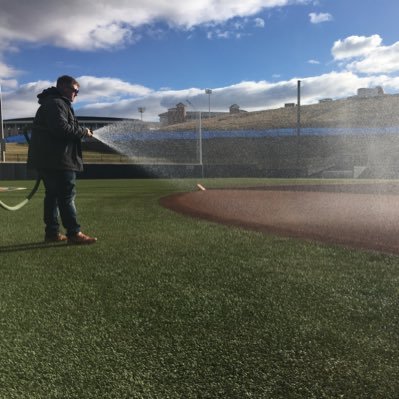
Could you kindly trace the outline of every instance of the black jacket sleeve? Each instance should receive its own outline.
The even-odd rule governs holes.
[[[49,102],[45,105],[46,109],[45,115],[46,121],[46,127],[52,134],[56,138],[63,140],[69,140],[80,139],[85,137],[87,129],[79,126],[72,109],[63,99],[57,99],[54,101]]]

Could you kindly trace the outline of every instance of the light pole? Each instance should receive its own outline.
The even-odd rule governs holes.
[[[210,99],[212,92],[212,90],[210,89],[205,89],[205,93],[208,94],[208,120],[211,116],[210,111]]]
[[[143,119],[143,113],[144,113],[146,108],[144,107],[138,107],[138,110],[141,115],[141,122]]]
[[[5,140],[3,127],[2,108],[2,96],[1,83],[0,85],[0,162],[5,162]]]
[[[301,119],[300,121],[301,113],[301,82],[299,79],[297,82],[297,129],[296,142],[297,140],[296,147],[296,174],[298,178],[301,174],[300,169],[300,147],[301,141],[300,137],[301,131]]]
[[[300,120],[300,116],[301,109],[300,111],[301,103],[301,82],[299,79],[297,82],[297,136],[300,136],[301,123]]]
[[[203,159],[202,140],[202,116],[201,111],[197,110],[195,106],[187,99],[186,102],[198,113],[199,119],[199,163],[201,167],[201,176],[203,179],[204,175]]]

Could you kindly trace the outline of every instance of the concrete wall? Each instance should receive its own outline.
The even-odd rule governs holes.
[[[0,163],[0,180],[28,180],[36,178],[36,174],[32,171],[31,171],[26,168],[26,164],[22,163]]]
[[[199,165],[139,165],[117,164],[86,164],[84,172],[78,174],[78,178],[83,179],[89,179],[140,178],[177,178],[224,177],[306,177],[306,171],[293,169],[275,169],[265,168],[255,165],[205,165],[202,167]],[[36,178],[36,174],[31,171],[27,170],[26,165],[22,163],[5,163],[0,165],[0,180],[30,180]]]

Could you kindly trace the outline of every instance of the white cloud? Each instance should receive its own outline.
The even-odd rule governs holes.
[[[232,33],[233,32],[227,31],[223,31],[219,29],[216,30],[212,32],[208,32],[207,37],[210,39],[216,38],[221,39],[227,39],[231,37]]]
[[[86,101],[93,101],[94,99],[109,98],[120,99],[126,96],[135,97],[140,97],[148,95],[152,92],[150,89],[138,84],[131,84],[115,78],[105,77],[82,76],[77,79],[80,85],[79,99]]]
[[[141,85],[128,83],[119,79],[106,77],[81,76],[76,78],[80,84],[80,92],[74,105],[76,109],[83,108],[89,104],[104,101],[107,105],[108,109],[118,108],[123,102],[139,100],[144,97],[149,97],[152,92],[151,90]],[[25,84],[15,87],[16,81],[3,81],[3,108],[4,118],[22,117],[34,115],[38,107],[36,95],[47,88],[55,85],[55,82],[45,81],[41,81]]]
[[[3,118],[5,119],[17,117],[34,116],[38,106],[36,95],[48,87],[53,85],[53,83],[48,81],[39,81],[37,82],[33,82],[19,86],[15,88],[4,87],[5,89],[2,94],[2,100]]]
[[[313,12],[309,14],[311,24],[317,24],[325,22],[332,21],[333,19],[332,15],[329,13],[313,13]]]
[[[389,46],[382,45],[382,38],[376,34],[368,37],[362,36],[351,36],[343,40],[339,40],[335,42],[332,49],[332,53],[335,60],[341,61],[340,66],[345,69],[359,73],[369,74],[388,73],[395,73],[399,72],[399,41]]]
[[[194,88],[179,90],[164,89],[156,91],[134,84],[111,78],[100,78],[89,76],[83,76],[77,78],[81,85],[81,89],[78,100],[74,106],[78,115],[140,118],[138,107],[146,107],[144,119],[148,121],[159,121],[158,114],[165,112],[180,102],[184,102],[188,99],[200,110],[208,110],[208,96],[204,94],[204,89]],[[211,108],[216,111],[227,111],[230,105],[237,102],[243,110],[253,111],[281,107],[285,102],[296,102],[297,78],[293,78],[289,80],[275,82],[261,81],[245,81],[225,87],[213,88],[211,99]],[[361,77],[350,71],[342,72],[333,72],[319,76],[301,78],[303,104],[315,103],[321,98],[343,98],[354,95],[359,87],[373,87],[379,85],[383,87],[386,92],[399,92],[399,78],[394,78],[384,75]],[[3,94],[3,104],[4,118],[24,117],[33,116],[38,107],[36,95],[55,82],[40,81],[22,85],[16,88],[8,88]]]
[[[211,108],[216,111],[222,111],[227,112],[230,105],[237,102],[243,110],[254,111],[282,107],[285,102],[296,102],[297,88],[297,78],[277,82],[257,81],[247,81],[220,88],[213,88],[211,99]],[[344,72],[334,72],[318,76],[301,79],[302,95],[303,104],[315,103],[322,98],[328,97],[337,99],[355,95],[358,87],[373,87],[379,85],[383,86],[385,91],[397,92],[399,88],[399,78],[391,79],[385,76],[360,77],[350,71]],[[204,93],[204,89],[192,88],[184,90],[174,91],[175,90],[153,92],[148,96],[138,99],[127,100],[116,104],[103,104],[98,106],[96,115],[129,117],[139,117],[137,109],[140,106],[146,106],[145,116],[146,120],[158,121],[158,114],[163,112],[181,102],[185,103],[188,98],[198,110],[208,110],[208,97]],[[94,112],[93,108],[86,107],[80,110],[85,115],[90,115]],[[132,116],[132,109],[137,115]]]
[[[258,28],[263,28],[265,25],[264,19],[260,18],[251,19],[247,18],[243,18],[238,21],[237,20],[227,21],[221,25],[219,24],[210,23],[206,24],[207,31],[206,35],[208,39],[229,39],[234,38],[239,39],[246,36],[250,36],[252,34],[244,32],[248,26]]]
[[[18,85],[18,81],[15,79],[4,79],[0,81],[0,85],[2,89],[2,90],[13,89],[17,89]]]
[[[395,42],[392,46],[383,46],[376,48],[368,54],[362,59],[358,61],[354,61],[347,66],[347,69],[362,73],[370,74],[377,73],[393,73],[399,71],[399,42]]]
[[[32,43],[47,44],[77,50],[94,50],[102,48],[112,49],[132,42],[140,38],[139,28],[150,25],[158,21],[163,21],[167,24],[181,29],[186,29],[210,22],[218,24],[234,18],[244,18],[254,15],[267,8],[279,7],[294,3],[302,3],[302,0],[207,0],[197,1],[177,0],[173,1],[157,0],[146,1],[138,0],[127,1],[123,0],[87,0],[83,2],[79,0],[36,0],[32,2],[2,1],[0,20],[0,51],[4,51],[15,43],[27,42]]]
[[[302,77],[302,100],[304,104],[317,102],[318,99],[327,97],[342,98],[353,95],[359,87],[382,86],[386,92],[399,92],[399,77],[388,76],[392,73],[399,72],[399,42],[384,47],[380,35],[374,35],[369,37],[353,36],[335,42],[331,50],[335,61],[341,63],[342,72],[331,72],[320,76]],[[183,90],[173,90],[169,88],[162,88],[157,91],[142,85],[111,77],[84,76],[76,77],[82,86],[75,107],[79,115],[139,118],[138,107],[146,107],[144,120],[158,121],[158,115],[179,102],[185,102],[188,97],[198,109],[206,110],[208,106],[208,97],[201,88],[191,88]],[[214,87],[211,98],[212,110],[227,111],[231,104],[236,103],[243,109],[250,111],[281,107],[285,102],[295,102],[297,78],[275,82],[261,81],[245,81],[225,87]],[[34,116],[38,106],[36,96],[44,89],[55,84],[54,82],[40,81],[19,85],[14,78],[19,72],[2,62],[0,58],[0,79],[2,76],[3,94],[3,109],[5,118]],[[221,25],[209,23],[209,36],[220,37],[236,34],[248,24],[253,24],[254,19],[244,17],[242,24],[231,21]],[[97,42],[110,44],[112,40],[98,31]],[[128,40],[123,38],[125,26],[120,25],[121,35],[118,40]],[[312,64],[318,64],[318,60],[308,60]],[[273,79],[281,79],[281,75],[273,75]],[[0,24],[0,36],[4,33]],[[72,37],[71,43],[78,39]],[[4,19],[1,13],[0,22]],[[134,41],[134,35],[129,38]]]
[[[14,68],[0,61],[0,80],[2,79],[6,79],[11,78],[17,76],[20,72],[18,71]]]
[[[255,25],[257,28],[261,28],[265,27],[265,23],[264,19],[260,18],[255,18],[254,23],[255,21]]]
[[[320,64],[320,61],[312,59],[308,60],[308,62],[309,64],[318,65]]]
[[[349,36],[343,40],[339,40],[335,42],[332,49],[332,53],[335,60],[339,60],[361,56],[368,54],[376,48],[381,44],[382,40],[380,36],[376,34],[369,37],[361,36]]]

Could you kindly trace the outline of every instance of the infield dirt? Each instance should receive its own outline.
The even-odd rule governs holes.
[[[216,189],[176,194],[161,199],[161,204],[170,209],[191,216],[229,225],[280,235],[299,238],[340,245],[399,254],[399,184],[391,183],[380,183],[378,184],[344,184],[269,186],[240,189]]]

